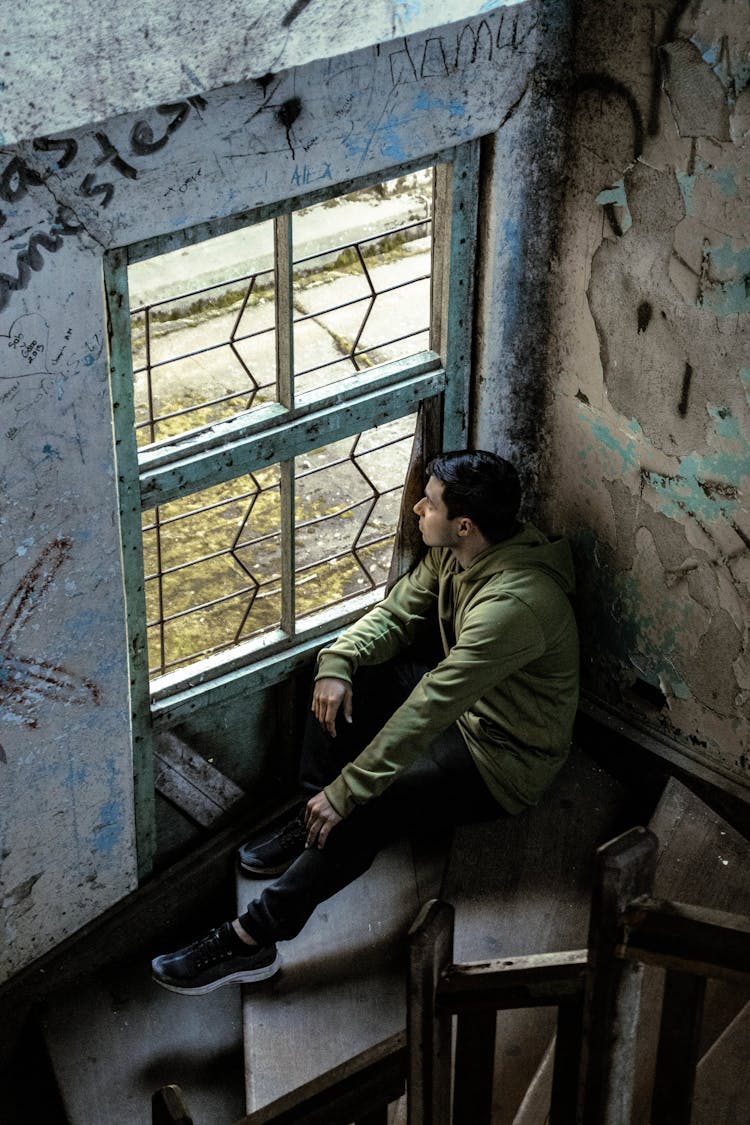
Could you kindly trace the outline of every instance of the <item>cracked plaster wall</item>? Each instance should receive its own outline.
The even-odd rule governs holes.
[[[105,249],[191,226],[424,156],[512,125],[507,148],[535,144],[526,103],[542,37],[557,48],[554,23],[544,22],[545,5],[496,6],[476,2],[474,18],[268,76],[184,97],[179,86],[167,105],[151,106],[3,148],[0,161],[0,762],[2,881],[0,897],[0,977],[9,976],[136,887],[128,674],[109,376],[103,257]],[[525,196],[499,141],[491,188],[511,228],[520,229]],[[496,348],[484,343],[486,379],[501,357],[502,309],[494,314]],[[526,261],[546,256],[545,239],[528,240]],[[444,20],[454,5],[439,5]],[[535,165],[542,181],[543,152]]]
[[[574,114],[568,151],[567,193],[555,270],[556,296],[550,369],[555,401],[548,429],[549,521],[573,537],[579,559],[585,683],[595,695],[679,747],[685,762],[743,793],[750,787],[748,626],[750,602],[750,6],[745,0],[672,4],[583,0],[579,8]]]

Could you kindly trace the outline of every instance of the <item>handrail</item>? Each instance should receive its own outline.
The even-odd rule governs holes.
[[[750,970],[750,918],[682,903],[644,897],[632,903],[622,917],[623,937],[614,950],[619,958],[645,963],[651,963],[701,976],[746,981]]]
[[[576,998],[583,989],[588,956],[586,949],[451,965],[440,978],[436,1001],[438,1010],[457,1014],[461,1012],[489,1008],[495,1010],[556,1005]]]

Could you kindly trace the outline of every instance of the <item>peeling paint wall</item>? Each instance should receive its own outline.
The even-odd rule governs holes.
[[[178,85],[167,102],[3,148],[0,163],[0,761],[2,880],[0,895],[0,977],[9,976],[136,887],[129,692],[102,256],[108,248],[181,229],[398,164],[506,128],[510,146],[525,144],[524,128],[514,117],[525,98],[539,48],[542,6],[529,3],[508,6],[475,1],[472,18],[278,73],[198,93]],[[505,222],[520,225],[525,199],[499,142],[491,189],[503,202]],[[422,6],[422,15],[439,6],[441,20],[467,14],[467,3]],[[404,20],[421,5],[393,4],[391,10]],[[499,355],[487,344],[483,362],[490,372]],[[220,44],[209,42],[205,57],[215,57]],[[538,239],[535,253],[546,256],[544,239]],[[94,71],[109,59],[104,46]]]
[[[748,627],[750,603],[750,7],[746,0],[703,1],[658,7],[646,2],[584,1],[579,7],[574,109],[558,256],[554,263],[555,302],[549,376],[553,404],[548,427],[547,504],[550,523],[574,536],[579,561],[586,683],[597,697],[680,748],[686,762],[744,790],[750,785]]]

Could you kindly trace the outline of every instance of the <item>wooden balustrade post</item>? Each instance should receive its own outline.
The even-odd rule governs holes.
[[[410,955],[409,980],[407,1000],[407,1034],[409,1057],[407,1096],[408,1125],[450,1125],[451,1061],[451,1016],[437,1012],[435,1003],[438,980],[453,959],[454,909],[448,904],[431,899],[421,910],[409,933]]]
[[[179,1087],[175,1085],[168,1085],[156,1091],[152,1096],[152,1125],[193,1125],[193,1119],[188,1110]]]
[[[580,1116],[581,1125],[629,1125],[632,1106],[636,1040],[643,967],[620,960],[615,956],[621,917],[631,900],[652,892],[658,842],[651,831],[641,827],[632,829],[600,848],[597,853],[597,874],[592,896],[582,1058]]]
[[[707,978],[692,974],[668,970],[665,975],[665,984],[651,1110],[651,1122],[655,1125],[689,1125],[691,1118],[696,1072],[700,1054],[700,1035]]]

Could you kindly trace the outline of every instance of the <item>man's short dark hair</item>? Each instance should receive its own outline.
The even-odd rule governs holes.
[[[510,462],[491,452],[480,450],[464,450],[444,453],[433,459],[427,467],[427,475],[434,477],[443,483],[443,497],[450,520],[465,515],[474,522],[488,541],[494,543],[509,537],[517,530],[517,516],[521,498],[521,489],[518,474]]]

